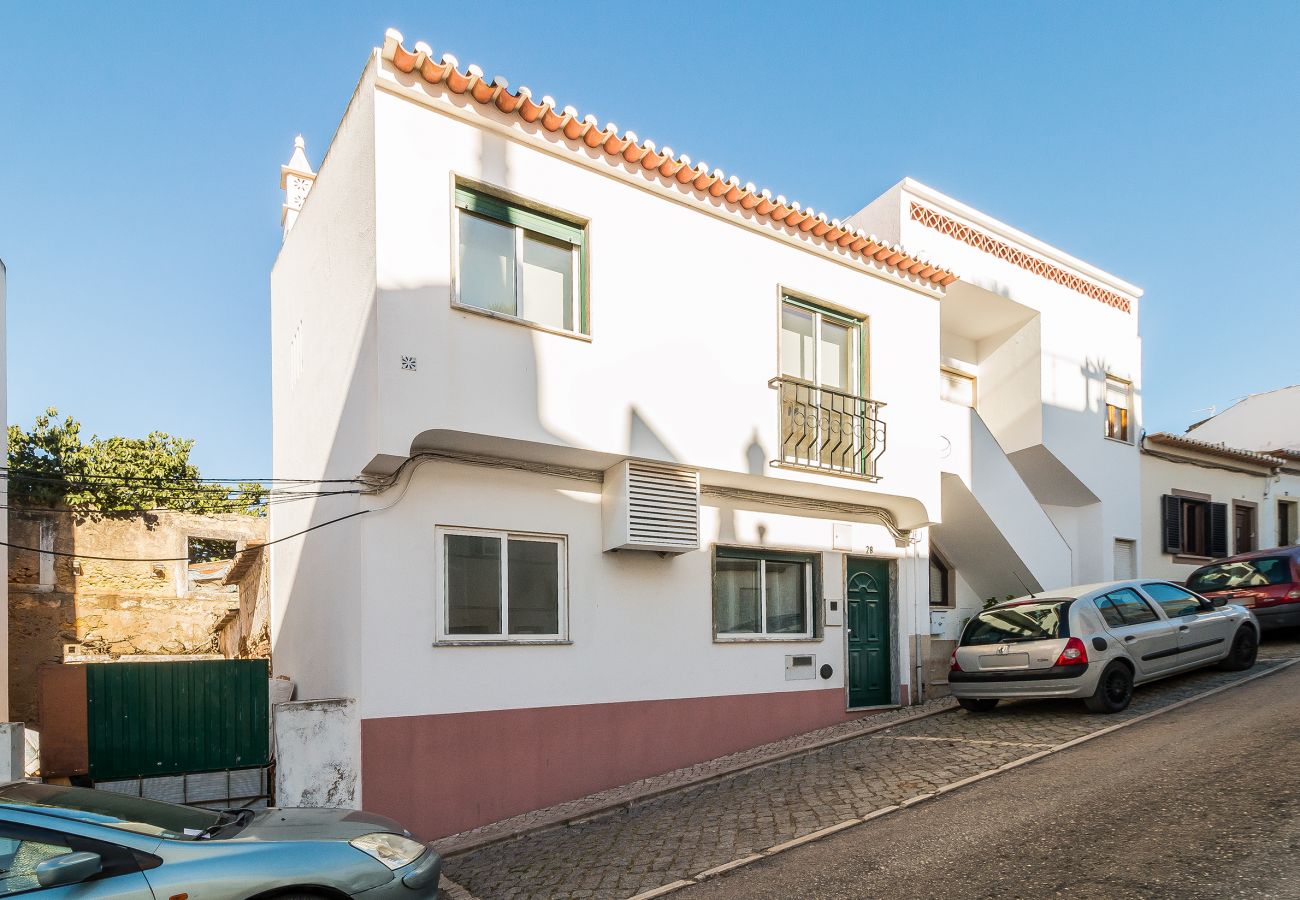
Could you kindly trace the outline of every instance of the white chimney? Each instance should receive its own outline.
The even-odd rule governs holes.
[[[316,176],[307,159],[305,152],[305,140],[299,135],[295,138],[293,154],[288,164],[281,166],[281,187],[285,192],[285,201],[282,207],[282,219],[283,233],[286,238],[293,226],[313,185]]]

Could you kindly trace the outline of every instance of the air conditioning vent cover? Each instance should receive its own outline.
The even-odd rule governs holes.
[[[664,553],[683,553],[699,549],[699,475],[695,470],[659,463],[626,459],[605,472],[602,498],[602,514],[605,550],[637,549]]]

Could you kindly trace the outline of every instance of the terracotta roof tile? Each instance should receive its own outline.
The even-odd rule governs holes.
[[[611,160],[641,167],[704,197],[717,198],[737,212],[744,211],[767,220],[774,228],[809,234],[831,249],[843,249],[869,264],[878,263],[930,286],[942,289],[958,279],[954,273],[853,227],[763,189],[759,189],[702,162],[693,164],[689,157],[620,129],[611,122],[601,126],[593,115],[582,116],[572,107],[559,108],[549,95],[537,100],[526,86],[512,90],[504,77],[487,78],[479,67],[471,65],[462,70],[459,61],[449,53],[436,59],[430,46],[422,42],[407,50],[401,34],[391,29],[386,33],[381,56],[403,74],[417,73],[427,83],[470,98],[482,106],[493,106],[499,111],[602,153]]]
[[[1286,460],[1277,456],[1238,448],[1232,448],[1220,443],[1212,443],[1172,434],[1161,432],[1146,435],[1144,440],[1154,443],[1198,452],[1209,455],[1272,467],[1286,466]]]

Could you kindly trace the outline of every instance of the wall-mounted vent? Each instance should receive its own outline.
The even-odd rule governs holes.
[[[626,460],[605,471],[602,501],[602,514],[605,550],[633,549],[670,553],[683,553],[699,549],[699,475],[693,470],[657,463]]]

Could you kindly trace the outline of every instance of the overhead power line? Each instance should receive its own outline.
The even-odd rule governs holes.
[[[0,541],[0,546],[22,551],[88,560],[123,562],[156,563],[189,562],[189,557],[167,558],[134,558],[90,555],[66,551],[46,550]],[[258,551],[262,548],[304,535],[315,530],[375,511],[370,509],[365,509],[325,521],[297,532],[236,551],[234,556],[250,552]]]

